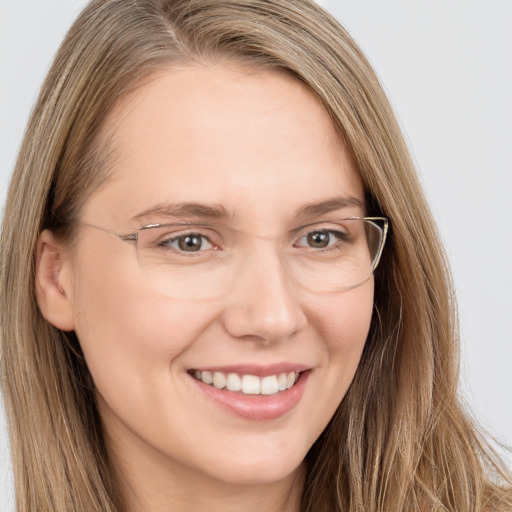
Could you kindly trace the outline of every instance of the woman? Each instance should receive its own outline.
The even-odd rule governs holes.
[[[337,23],[310,1],[228,1],[98,0],[91,3],[71,29],[56,58],[31,119],[10,189],[2,234],[2,376],[10,430],[19,510],[310,510],[510,510],[510,475],[481,438],[457,400],[456,320],[448,269],[405,145],[384,94],[363,55]]]

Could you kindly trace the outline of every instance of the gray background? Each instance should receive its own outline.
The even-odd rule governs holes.
[[[386,0],[326,0],[321,3],[334,13],[366,52],[382,80],[406,134],[425,188],[441,230],[453,268],[461,315],[463,354],[461,389],[475,415],[489,431],[505,444],[512,445],[512,330],[510,322],[512,315],[512,230],[511,225],[512,147],[512,0]],[[9,177],[28,115],[53,54],[72,21],[86,2],[81,0],[0,0],[0,200],[3,204]],[[0,511],[14,511],[5,421],[0,407]]]

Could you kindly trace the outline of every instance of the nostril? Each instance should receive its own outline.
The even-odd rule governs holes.
[[[305,314],[298,304],[276,304],[272,307],[266,307],[262,304],[242,304],[238,302],[225,310],[223,317],[223,324],[226,331],[232,336],[241,340],[260,343],[269,343],[288,339],[294,336],[306,326],[307,319]]]

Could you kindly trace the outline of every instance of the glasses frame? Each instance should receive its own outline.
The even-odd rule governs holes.
[[[80,225],[95,229],[114,236],[123,242],[134,243],[137,251],[137,244],[139,233],[146,230],[168,226],[188,226],[201,225],[206,227],[217,226],[219,224],[204,222],[192,222],[189,221],[185,222],[151,223],[136,228],[132,233],[122,234],[97,225],[81,221]],[[358,220],[370,222],[375,225],[382,232],[382,236],[380,244],[372,266],[372,272],[368,278],[370,278],[380,262],[389,230],[390,221],[387,217],[379,216],[369,216],[367,217],[346,217],[333,220],[328,218],[325,222],[345,221]],[[346,289],[352,289],[361,285],[362,282]],[[321,222],[314,222],[309,225],[314,225]],[[308,224],[301,227],[304,228],[308,227]],[[378,224],[381,221],[382,225]]]

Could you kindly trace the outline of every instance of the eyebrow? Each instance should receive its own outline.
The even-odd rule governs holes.
[[[210,205],[192,202],[192,203],[159,204],[151,207],[135,215],[131,220],[143,221],[156,216],[172,217],[178,219],[196,218],[203,219],[210,219],[221,220],[230,217],[229,212],[221,205]]]
[[[209,220],[224,220],[234,217],[234,213],[230,213],[223,205],[212,205],[190,202],[192,203],[164,203],[153,206],[135,215],[132,220],[143,222],[147,220],[151,220],[156,216],[172,217],[179,220],[193,218]],[[322,201],[308,204],[295,211],[294,216],[300,219],[318,216],[338,210],[350,207],[364,208],[363,202],[355,197],[335,197]]]
[[[360,199],[350,196],[348,197],[336,197],[319,202],[309,204],[299,208],[294,215],[299,218],[305,218],[318,216],[338,210],[350,207],[356,207],[364,209],[364,204]]]

